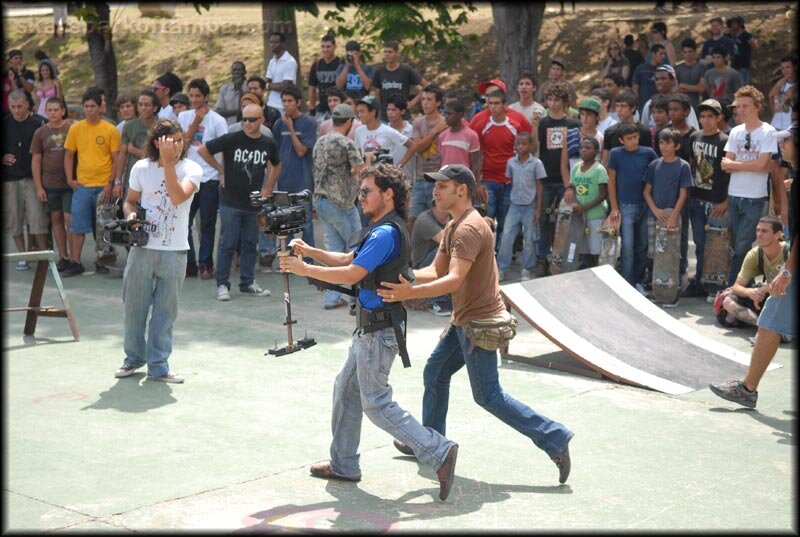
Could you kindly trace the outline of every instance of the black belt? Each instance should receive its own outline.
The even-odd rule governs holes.
[[[393,326],[399,350],[404,369],[411,366],[406,344],[406,334],[405,330],[407,322],[406,310],[400,302],[379,310],[367,310],[362,308],[357,301],[356,310],[357,330],[362,330],[365,334]],[[401,322],[405,324],[401,328]]]

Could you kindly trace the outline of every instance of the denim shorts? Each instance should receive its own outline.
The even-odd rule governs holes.
[[[71,188],[49,188],[45,187],[45,191],[47,195],[47,199],[46,208],[48,212],[55,212],[62,211],[66,214],[70,214],[72,201],[73,191]]]
[[[71,232],[84,234],[92,231],[92,221],[96,214],[97,202],[98,195],[103,191],[103,187],[89,187],[79,186],[72,194],[72,209]]]
[[[793,337],[797,337],[796,316],[796,294],[797,290],[796,277],[794,275],[785,293],[783,296],[769,296],[764,304],[763,308],[758,318],[758,326],[777,333]]]

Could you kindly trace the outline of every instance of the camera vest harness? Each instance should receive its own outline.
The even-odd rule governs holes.
[[[310,282],[320,288],[335,290],[341,293],[357,297],[360,289],[375,290],[380,288],[379,282],[399,283],[401,273],[408,282],[415,280],[410,265],[410,242],[405,221],[393,209],[379,221],[353,234],[348,241],[348,247],[351,251],[356,248],[361,249],[374,229],[381,225],[388,224],[396,228],[400,235],[400,250],[397,258],[378,267],[350,288],[308,278]],[[407,313],[402,303],[391,303],[382,308],[370,310],[361,307],[360,303],[357,299],[355,313],[357,325],[356,329],[368,333],[393,326],[398,345],[399,351],[404,367],[410,367],[410,359],[407,351],[405,327],[401,323],[407,324]]]

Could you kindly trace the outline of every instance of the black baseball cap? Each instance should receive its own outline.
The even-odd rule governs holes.
[[[461,184],[467,185],[471,192],[475,190],[476,186],[476,182],[475,177],[471,170],[462,164],[445,165],[436,172],[425,173],[423,176],[426,181],[432,182],[453,180]]]

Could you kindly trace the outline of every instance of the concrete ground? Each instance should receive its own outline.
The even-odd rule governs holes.
[[[72,531],[213,530],[229,532],[266,531],[489,531],[664,530],[796,532],[796,344],[782,345],[774,361],[784,366],[763,377],[757,411],[721,400],[706,390],[675,396],[504,360],[499,367],[505,391],[576,432],[570,447],[573,464],[568,483],[559,486],[556,468],[542,450],[473,403],[465,370],[453,378],[447,436],[460,444],[455,485],[447,502],[439,502],[435,472],[394,450],[391,437],[365,420],[360,447],[363,479],[360,483],[330,482],[309,477],[308,466],[328,459],[332,383],[344,357],[354,324],[346,310],[323,311],[322,295],[300,278],[290,277],[296,338],[307,334],[318,342],[313,348],[282,357],[263,355],[274,344],[285,345],[281,275],[257,273],[256,282],[272,291],[271,298],[250,298],[233,291],[230,303],[217,302],[214,282],[188,278],[183,287],[170,366],[188,380],[179,386],[145,380],[144,371],[120,380],[112,375],[123,359],[121,280],[119,276],[88,274],[63,280],[81,332],[80,342],[73,342],[65,319],[41,318],[34,337],[23,337],[24,314],[4,313],[5,421],[4,531]],[[413,310],[408,320],[412,369],[396,364],[390,379],[398,405],[420,417],[423,366],[448,319]],[[686,299],[668,313],[705,335],[749,353],[753,329],[725,329],[715,325],[709,304],[700,299]],[[511,353],[564,361],[568,356],[526,324],[511,345]],[[34,271],[19,272],[6,263],[4,277],[5,306],[25,305]],[[50,275],[42,304],[61,306]],[[84,248],[84,266],[93,267],[91,237]],[[6,236],[4,252],[14,246]]]

